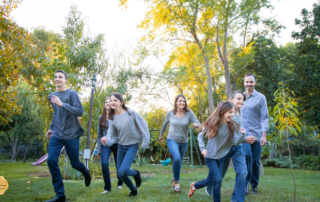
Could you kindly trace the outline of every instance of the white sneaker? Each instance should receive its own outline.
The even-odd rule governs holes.
[[[103,195],[101,194],[106,194],[110,192],[105,190],[99,194]]]

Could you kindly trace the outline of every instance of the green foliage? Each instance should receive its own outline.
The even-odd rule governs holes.
[[[290,168],[290,160],[288,156],[286,157],[280,156],[279,158],[275,159],[266,159],[262,161],[263,165],[269,167],[273,167],[286,168]],[[301,168],[300,167],[299,165],[294,163],[294,161],[293,160],[292,168],[297,169]]]
[[[305,155],[301,155],[293,158],[293,163],[292,167],[295,169],[301,169],[316,170],[320,170],[320,156]],[[275,159],[266,159],[262,161],[263,165],[269,167],[289,168],[290,168],[290,163],[289,156],[280,156],[279,158]]]

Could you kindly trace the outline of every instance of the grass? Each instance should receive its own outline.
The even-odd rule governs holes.
[[[146,165],[141,167],[133,164],[132,168],[140,170],[143,182],[141,187],[138,190],[138,196],[133,198],[128,198],[129,190],[126,186],[121,190],[117,189],[117,180],[115,174],[115,167],[112,163],[110,167],[113,191],[105,195],[98,195],[103,189],[104,184],[102,179],[94,179],[89,188],[85,187],[83,180],[74,181],[68,180],[64,180],[64,185],[66,194],[68,201],[90,202],[101,201],[161,201],[198,201],[212,201],[212,197],[207,196],[203,189],[197,190],[192,198],[188,199],[187,194],[189,190],[190,183],[193,181],[198,181],[206,178],[208,171],[207,167],[195,167],[193,172],[189,166],[183,166],[180,181],[181,193],[175,193],[171,186],[171,182],[172,174],[171,167]],[[0,176],[4,176],[9,184],[9,188],[0,198],[0,202],[39,201],[44,201],[53,198],[55,195],[49,174],[48,167],[44,164],[36,167],[30,166],[30,161],[25,164],[18,162],[12,163],[8,162],[0,162]],[[265,175],[260,177],[259,194],[246,196],[246,201],[250,202],[283,201],[293,201],[293,183],[290,171],[289,169],[273,168],[265,168]],[[308,170],[294,170],[297,183],[297,201],[320,201],[320,172]],[[230,202],[234,184],[235,172],[230,167],[222,185],[221,190],[222,202]],[[30,184],[26,183],[31,180]]]

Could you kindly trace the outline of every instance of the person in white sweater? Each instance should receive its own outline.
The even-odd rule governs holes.
[[[118,147],[117,166],[118,174],[121,179],[127,186],[131,191],[129,197],[137,195],[137,187],[140,187],[142,181],[141,180],[140,171],[130,169],[132,163],[136,155],[138,148],[140,142],[142,148],[149,148],[150,135],[147,123],[137,112],[133,110],[126,107],[124,102],[123,97],[120,93],[112,93],[110,97],[111,99],[111,108],[109,114],[109,128],[106,136],[101,139],[102,144],[106,145],[110,147],[114,144],[118,143]],[[137,185],[135,187],[132,182],[128,176],[133,176]]]

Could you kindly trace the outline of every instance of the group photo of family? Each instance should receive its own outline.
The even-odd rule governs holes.
[[[1,92],[0,107],[0,201],[38,201],[42,202],[97,201],[212,201],[216,202],[303,201],[320,201],[320,109],[319,103],[320,97],[320,1],[281,0],[153,0],[149,1],[131,0],[122,0],[111,2],[98,0],[91,2],[83,0],[76,1],[4,0],[0,5],[0,64],[1,68],[0,85]]]

